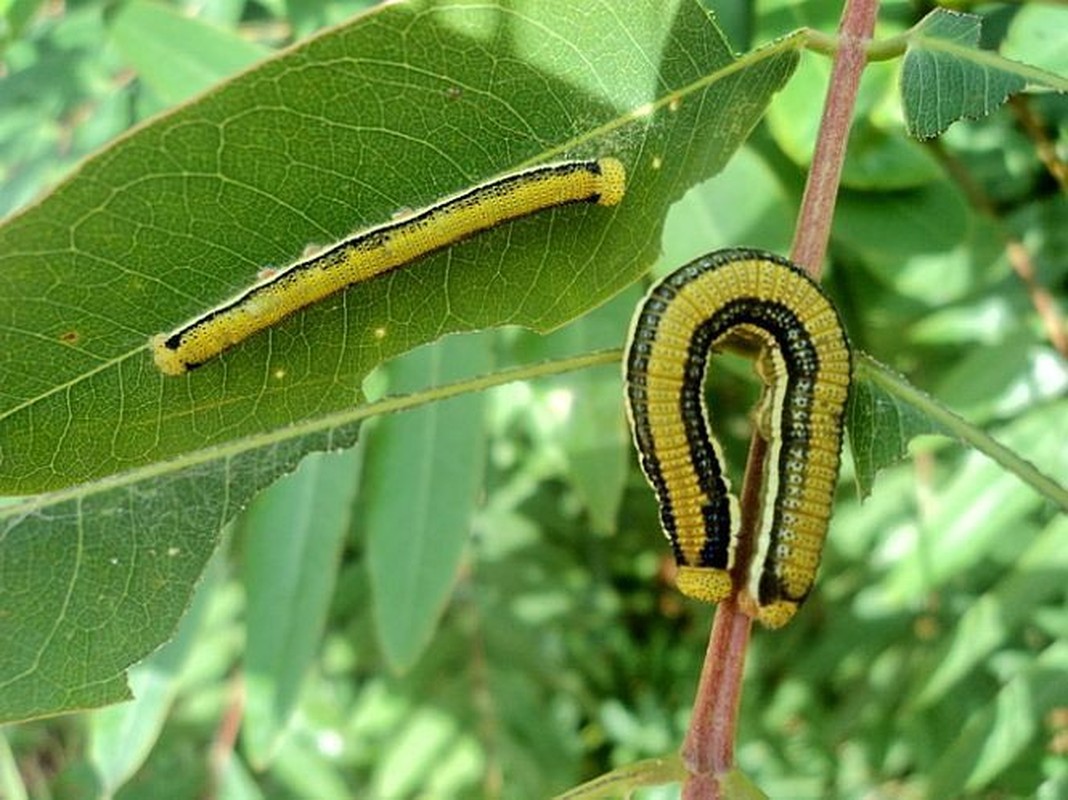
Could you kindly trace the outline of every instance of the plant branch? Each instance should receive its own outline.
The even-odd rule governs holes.
[[[866,60],[866,50],[873,30],[878,9],[878,0],[847,0],[839,31],[839,39],[812,163],[803,198],[791,252],[793,260],[804,267],[812,276],[818,278],[826,251],[847,143],[860,80]]]
[[[878,9],[878,0],[846,0],[835,50],[835,58],[811,170],[807,182],[792,249],[792,258],[817,278],[825,255],[860,77],[867,59],[866,49],[873,30]],[[690,724],[681,754],[689,772],[682,791],[683,800],[719,800],[721,780],[733,766],[733,750],[744,663],[751,623],[732,601],[718,606]],[[752,541],[758,526],[767,442],[754,430],[742,487],[740,541]],[[830,40],[810,34],[805,37],[816,49],[831,48]]]

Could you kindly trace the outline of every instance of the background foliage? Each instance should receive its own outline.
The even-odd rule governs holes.
[[[543,797],[616,765],[672,751],[681,739],[711,614],[675,593],[650,494],[635,469],[621,413],[618,369],[613,365],[449,401],[366,425],[354,450],[309,456],[230,526],[173,641],[130,671],[135,703],[4,728],[0,742],[0,795],[6,797]],[[1068,794],[1067,524],[1043,499],[984,458],[932,438],[908,463],[882,474],[862,507],[846,474],[817,592],[787,630],[754,637],[740,733],[739,763],[771,797],[1060,797]],[[838,298],[854,341],[1063,481],[1068,472],[1068,370],[1009,255],[1021,246],[1036,271],[1031,280],[1063,305],[1068,282],[1065,193],[1041,163],[1038,129],[1064,152],[1068,112],[1064,98],[1036,95],[980,121],[958,124],[929,146],[905,138],[896,84],[900,61],[868,69],[832,244],[828,285]],[[4,5],[6,74],[0,84],[0,209],[14,211],[64,175],[74,163],[143,118],[189,97],[280,46],[357,11],[358,4],[216,3],[193,9],[137,3],[70,3],[62,9],[15,1]],[[829,60],[808,54],[754,135],[721,174],[688,193],[667,216],[659,274],[714,247],[744,244],[785,252],[829,70]],[[549,337],[518,330],[447,339],[394,361],[365,384],[366,394],[412,390],[505,365],[620,345],[640,290],[636,285]],[[1065,73],[1063,8],[982,6],[986,42],[1038,66]],[[733,48],[739,52],[803,25],[833,31],[837,2],[716,5]],[[733,464],[741,463],[754,387],[731,364],[711,382]],[[887,3],[878,36],[897,34],[920,18],[916,8]],[[410,551],[419,524],[439,534],[423,558]],[[397,571],[398,561],[435,567],[423,573]]]

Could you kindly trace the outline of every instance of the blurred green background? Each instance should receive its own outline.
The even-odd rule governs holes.
[[[674,751],[683,736],[712,613],[676,594],[651,494],[637,470],[622,414],[618,368],[613,366],[492,391],[476,400],[379,420],[352,451],[311,456],[231,525],[176,638],[130,673],[137,702],[0,729],[1,798],[543,798],[616,766]],[[817,590],[795,622],[781,632],[754,634],[737,744],[739,765],[773,798],[1066,798],[1068,784],[1068,523],[1049,503],[981,456],[934,438],[916,442],[911,460],[880,475],[871,498],[859,503],[848,456]],[[1024,248],[1041,286],[1063,310],[1068,287],[1068,210],[1065,193],[1041,162],[1035,129],[1066,159],[1068,102],[1053,95],[1031,96],[925,146],[905,138],[898,102],[896,61],[872,66],[865,78],[832,243],[827,284],[839,301],[854,342],[1063,482],[1068,474],[1068,368],[1007,254],[1009,242]],[[14,213],[64,177],[84,157],[148,116],[181,102],[273,51],[362,10],[359,2],[52,3],[0,1],[0,214]],[[723,173],[689,193],[668,216],[659,275],[714,247],[746,244],[786,252],[830,64],[809,54],[760,127]],[[640,286],[547,338],[512,329],[496,333],[491,356],[459,337],[402,357],[368,381],[368,393],[419,389],[418,377],[442,361],[482,373],[500,364],[621,345]],[[450,496],[471,495],[475,509],[437,556],[458,566],[427,609],[409,609],[375,569],[376,558],[406,542],[394,513],[416,489],[439,494],[426,507],[448,510]],[[985,45],[1064,74],[1068,12],[1054,6],[988,4],[968,8],[985,17]],[[803,25],[834,31],[837,2],[710,3],[738,52]],[[731,365],[709,381],[730,462],[742,463],[755,386]],[[916,22],[924,9],[887,2],[878,34],[891,35]],[[438,430],[450,428],[481,446],[465,456]],[[677,786],[642,793],[646,799],[677,797]],[[420,466],[441,478],[418,483]]]

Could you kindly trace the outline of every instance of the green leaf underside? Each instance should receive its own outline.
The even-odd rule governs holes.
[[[447,333],[515,322],[545,331],[573,318],[633,281],[653,261],[665,210],[687,187],[720,169],[797,63],[796,41],[786,41],[736,62],[703,9],[688,1],[669,13],[656,4],[622,15],[608,2],[538,20],[506,9],[392,5],[308,42],[138,130],[87,163],[63,186],[0,229],[0,484],[9,494],[53,490],[127,470],[122,475],[20,504],[0,513],[0,698],[0,719],[11,720],[116,702],[128,695],[122,671],[169,638],[225,522],[308,452],[352,445],[362,377],[379,362]],[[310,244],[322,244],[500,173],[545,159],[618,155],[629,169],[627,196],[619,208],[567,207],[508,225],[335,297],[248,341],[186,378],[164,379],[152,366],[146,340],[217,304],[253,281],[259,268],[286,264]]]
[[[308,450],[352,446],[356,437],[355,424],[293,437],[275,436],[268,461],[260,448],[231,450],[184,469],[158,468],[151,477],[132,475],[101,481],[89,487],[45,496],[3,509],[0,519],[0,547],[3,551],[0,606],[0,720],[20,719],[100,706],[129,698],[123,670],[147,655],[170,636],[189,601],[191,592],[215,546],[220,526],[281,473],[293,470]]]
[[[954,122],[963,119],[979,119],[988,115],[1002,105],[1010,95],[1021,91],[1030,83],[1065,90],[1065,81],[1040,70],[1008,60],[978,48],[981,22],[978,16],[937,9],[917,25],[909,36],[908,49],[902,69],[901,91],[908,130],[914,137],[929,138],[941,134]]]

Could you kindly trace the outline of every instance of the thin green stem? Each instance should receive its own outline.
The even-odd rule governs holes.
[[[1068,490],[1051,477],[1045,474],[1032,464],[979,428],[960,417],[865,353],[857,353],[857,369],[872,382],[916,408],[937,422],[958,439],[983,453],[1068,513]]]
[[[391,396],[348,412],[345,421],[349,423],[374,416],[408,410],[430,403],[444,400],[467,393],[481,391],[514,382],[561,374],[603,364],[620,363],[622,358],[622,349],[616,348],[507,369],[481,376],[462,380],[407,395]]]
[[[869,42],[866,49],[868,62],[883,61],[899,58],[905,54],[910,41],[910,33],[906,32],[895,36],[880,40],[873,40]]]

